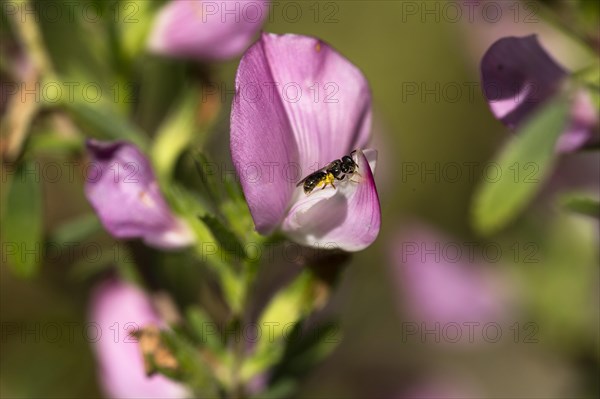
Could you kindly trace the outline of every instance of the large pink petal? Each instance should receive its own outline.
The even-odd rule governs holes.
[[[319,189],[308,196],[302,192],[301,187],[295,192],[295,202],[282,225],[282,230],[292,239],[300,244],[322,248],[337,248],[347,251],[359,251],[370,245],[376,238],[379,232],[381,223],[381,213],[379,200],[369,162],[360,150],[356,155],[356,160],[359,166],[358,171],[361,176],[355,175],[352,179],[359,182],[346,181],[336,182],[336,189],[329,187],[323,190]],[[376,161],[373,152],[369,152],[374,166]]]
[[[131,337],[130,333],[148,325],[161,326],[162,323],[146,295],[136,287],[115,279],[104,282],[96,288],[91,299],[90,320],[87,330],[99,363],[100,379],[101,386],[109,398],[179,398],[186,397],[187,393],[185,388],[161,375],[147,377],[144,368],[143,357],[136,339]]]
[[[268,14],[268,0],[240,0],[228,2],[215,2],[195,0],[172,0],[159,11],[155,19],[148,44],[150,50],[157,53],[171,56],[204,60],[224,60],[238,56],[246,49],[260,29]]]
[[[263,42],[259,41],[246,52],[240,63],[236,78],[236,92],[232,106],[230,139],[231,155],[257,230],[261,234],[270,233],[280,224],[288,207],[295,185],[295,181],[300,179],[299,173],[295,175],[299,160],[298,150],[285,109],[279,97],[270,93],[264,83],[273,81],[270,67],[267,61]]]
[[[295,139],[298,145],[303,176],[356,149],[365,147],[370,137],[371,121],[371,95],[367,80],[359,69],[327,44],[316,38],[291,34],[281,35],[263,34],[261,40],[273,82],[277,85],[276,92],[281,98],[292,127]]]

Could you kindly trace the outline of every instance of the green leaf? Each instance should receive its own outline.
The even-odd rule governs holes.
[[[222,196],[220,188],[213,173],[209,173],[209,171],[215,164],[210,162],[204,153],[198,153],[194,158],[194,164],[199,175],[202,186],[200,189],[201,192],[206,194],[208,201],[216,207],[218,203],[222,201]]]
[[[552,101],[532,116],[502,151],[495,161],[499,172],[497,178],[487,180],[482,183],[475,194],[472,209],[473,224],[478,231],[484,234],[490,234],[504,227],[518,215],[543,185],[552,169],[556,157],[555,152],[555,145],[558,138],[566,126],[569,106],[565,100],[561,99]]]
[[[218,384],[209,365],[204,362],[198,354],[198,349],[185,337],[176,331],[163,331],[161,335],[167,347],[170,348],[178,363],[179,369],[176,375],[168,376],[182,381],[201,397],[217,397]]]
[[[42,241],[43,227],[43,217],[42,194],[39,175],[36,171],[34,161],[27,161],[19,165],[11,182],[7,198],[7,204],[2,223],[2,235],[3,239],[2,248],[3,255],[15,274],[22,277],[33,277],[39,268],[43,247]]]
[[[574,194],[570,194],[565,196],[561,199],[562,205],[569,210],[576,213],[597,218],[600,218],[600,202],[596,199],[591,198],[580,195]]]
[[[217,354],[221,353],[223,349],[219,336],[214,334],[217,330],[216,325],[204,311],[198,307],[194,306],[187,309],[186,314],[187,318],[195,337],[201,344],[205,346],[213,352]]]
[[[210,230],[213,235],[222,249],[227,252],[243,259],[248,258],[244,247],[236,235],[217,218],[214,216],[208,214],[200,218]]]
[[[332,353],[341,341],[342,337],[338,324],[332,321],[328,321],[312,327],[310,331],[303,331],[304,325],[304,321],[300,321],[294,327],[286,343],[286,349],[280,361],[273,369],[271,376],[270,383],[274,387],[285,381],[301,379],[313,370],[316,365]]]
[[[50,240],[59,245],[71,242],[81,242],[97,232],[101,231],[101,225],[96,215],[92,213],[88,213],[74,218],[62,224],[52,232]]]
[[[159,175],[165,177],[170,177],[176,162],[183,150],[188,147],[193,140],[199,136],[196,121],[196,114],[198,109],[199,103],[198,95],[194,90],[190,90],[185,94],[180,102],[176,105],[168,116],[166,120],[160,127],[156,135],[151,151],[153,162],[156,170]]]

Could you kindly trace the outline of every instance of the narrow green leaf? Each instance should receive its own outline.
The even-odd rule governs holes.
[[[96,215],[92,213],[88,213],[74,218],[62,224],[52,232],[50,239],[53,243],[60,245],[71,242],[77,242],[79,243],[86,239],[96,232],[101,231],[101,225]]]
[[[39,175],[36,170],[32,161],[27,161],[19,165],[10,185],[5,212],[2,223],[2,249],[3,255],[16,275],[23,277],[33,277],[38,270],[43,249],[42,237],[43,231],[43,217],[42,194]]]
[[[208,214],[200,218],[210,230],[213,235],[223,250],[241,258],[248,258],[244,248],[244,247],[236,235],[217,218]]]
[[[296,380],[300,379],[307,375],[316,365],[328,356],[341,342],[342,336],[337,323],[330,321],[315,326],[309,331],[303,331],[304,321],[299,321],[294,327],[289,337],[286,341],[286,348],[282,357],[278,363],[273,369],[271,376],[271,384],[274,387],[289,379]]]
[[[202,184],[200,191],[206,193],[207,199],[212,204],[215,206],[221,201],[222,197],[220,189],[212,170],[216,165],[209,160],[204,153],[198,153],[194,158],[194,162]]]
[[[216,325],[204,311],[198,307],[194,306],[187,309],[186,314],[187,318],[195,337],[200,343],[212,351],[217,354],[221,353],[223,349],[217,330]]]
[[[591,198],[580,195],[571,194],[566,196],[561,199],[562,205],[569,210],[576,213],[597,218],[600,218],[600,202],[596,199]]]
[[[165,177],[170,177],[176,162],[183,150],[188,147],[194,138],[199,136],[197,127],[196,118],[199,102],[198,96],[194,90],[190,90],[184,95],[182,99],[173,109],[159,129],[157,133],[151,150],[151,154],[154,164],[156,170],[159,175]]]
[[[568,111],[568,103],[562,99],[553,101],[534,114],[502,151],[495,161],[498,171],[498,177],[494,179],[488,179],[482,183],[475,194],[472,208],[473,224],[478,231],[485,234],[490,234],[502,228],[517,216],[543,185],[551,170],[556,157],[555,152],[555,145],[558,138],[566,126]]]

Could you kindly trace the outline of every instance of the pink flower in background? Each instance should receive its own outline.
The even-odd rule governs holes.
[[[373,177],[377,153],[373,150],[363,150],[371,137],[371,96],[367,81],[358,68],[325,43],[315,38],[291,34],[285,35],[263,34],[258,42],[247,51],[240,62],[236,78],[236,89],[231,116],[231,154],[257,231],[264,235],[279,229],[299,244],[314,246],[329,245],[348,251],[358,251],[370,245],[376,238],[380,229],[381,215],[379,200]],[[347,181],[335,181],[336,188],[317,189],[308,196],[295,184],[310,173],[356,150],[354,158],[360,174],[353,177],[358,183]]]
[[[88,139],[87,148],[91,157],[91,161],[85,186],[85,194],[106,230],[116,238],[142,238],[146,244],[163,249],[181,248],[190,245],[194,242],[194,236],[188,225],[172,213],[161,193],[150,163],[135,145],[123,141],[103,142]]]
[[[147,377],[144,366],[143,356],[136,338],[130,337],[130,333],[150,325],[160,327],[164,324],[152,306],[150,300],[145,293],[136,287],[122,281],[111,279],[100,284],[93,293],[90,306],[90,322],[94,324],[98,330],[97,340],[93,348],[99,364],[99,377],[101,386],[108,397],[113,398],[181,398],[190,396],[187,390],[181,385],[161,375],[155,375]]]
[[[555,96],[564,95],[563,87],[568,78],[568,72],[555,62],[541,46],[535,34],[524,37],[508,37],[498,40],[490,47],[481,60],[481,78],[484,94],[494,115],[511,129],[516,129],[544,103]],[[558,152],[569,152],[574,151],[589,143],[598,142],[598,116],[588,93],[580,88],[572,98],[570,121],[565,131],[558,140],[556,148]]]
[[[202,1],[198,0],[172,0],[159,11],[155,19],[148,44],[149,49],[153,52],[168,56],[211,61],[226,60],[240,55],[251,43],[263,24],[268,14],[269,0]]]
[[[509,306],[506,287],[498,276],[487,273],[472,249],[457,240],[453,241],[429,229],[419,226],[413,226],[397,238],[392,244],[392,256],[391,269],[393,281],[400,295],[399,300],[419,322],[444,324],[451,323],[483,323],[500,321],[506,316]]]

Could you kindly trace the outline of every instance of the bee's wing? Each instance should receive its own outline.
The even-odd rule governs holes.
[[[353,162],[358,169],[359,167],[358,162],[354,161],[354,155],[358,150],[356,149],[354,150],[350,153],[350,157],[351,157]]]
[[[296,187],[298,187],[302,185],[307,179],[309,177],[313,174],[312,173],[308,175],[301,180],[296,184]]]
[[[313,172],[312,172],[306,176],[296,184],[296,187],[298,187],[304,183],[308,178],[317,173],[320,172],[327,170],[332,164],[333,163],[331,163],[326,166]]]

